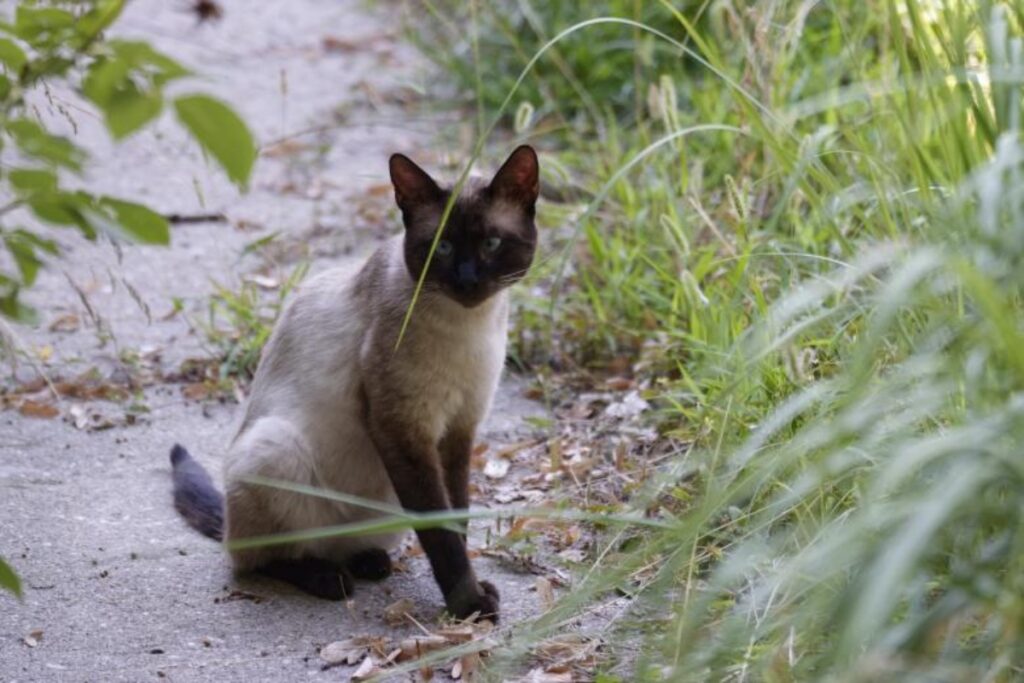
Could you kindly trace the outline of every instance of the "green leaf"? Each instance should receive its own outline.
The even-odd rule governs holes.
[[[204,95],[192,95],[179,98],[175,101],[175,107],[180,120],[204,149],[215,158],[233,182],[243,188],[247,185],[256,157],[256,148],[252,137],[246,125],[234,111],[220,101]]]
[[[21,4],[17,7],[13,29],[16,35],[31,43],[41,43],[52,44],[58,41],[64,30],[73,27],[76,18],[70,12],[55,8],[45,7],[41,8],[28,6]]]
[[[20,193],[26,194],[38,192],[51,192],[57,190],[57,175],[51,171],[43,169],[25,169],[19,168],[11,170],[8,176],[10,184]]]
[[[0,63],[4,64],[12,74],[16,76],[20,74],[28,60],[23,50],[12,40],[5,38],[0,38]]]
[[[15,262],[21,274],[23,283],[27,286],[31,286],[35,281],[39,268],[44,264],[36,255],[33,243],[15,234],[11,233],[3,236],[4,242]]]
[[[28,205],[35,215],[44,221],[58,225],[75,226],[89,239],[94,239],[96,235],[95,229],[85,216],[85,212],[89,210],[93,199],[83,193],[58,192],[42,192],[34,194],[26,200]]]
[[[170,239],[169,224],[165,218],[144,206],[130,202],[107,197],[99,199],[101,205],[110,209],[113,213],[116,220],[126,235],[135,241],[150,244],[168,244]]]
[[[160,114],[163,105],[162,86],[172,80],[188,74],[187,70],[175,61],[154,50],[146,43],[130,41],[110,41],[110,54],[92,64],[83,82],[83,93],[102,110],[108,128],[115,139],[120,139],[134,132]]]
[[[23,118],[7,122],[6,129],[14,138],[22,152],[38,159],[79,171],[86,155],[81,149],[63,137],[53,135],[46,131],[37,123],[29,119]]]
[[[128,62],[122,59],[109,58],[95,60],[90,66],[82,84],[83,94],[105,111],[110,101],[116,92],[128,78],[131,66]]]
[[[104,109],[105,118],[108,128],[115,139],[121,139],[134,132],[159,115],[163,106],[162,94],[158,91],[148,92],[141,92],[129,81],[128,87],[120,90],[113,96]]]
[[[27,324],[34,324],[37,320],[37,315],[35,310],[21,303],[18,297],[19,289],[16,282],[0,273],[0,314],[10,319]],[[5,589],[10,587],[0,579],[0,583]],[[8,566],[4,564],[5,568],[13,575]],[[3,574],[4,569],[0,567],[0,574]],[[16,593],[20,595],[20,584],[19,589]]]
[[[31,243],[37,248],[42,250],[52,255],[59,255],[59,247],[56,242],[39,236],[24,229],[20,228],[12,231],[10,234],[15,235],[20,239],[24,240]]]
[[[22,591],[20,579],[10,566],[0,557],[0,587],[1,587],[13,593],[20,598],[22,595]]]
[[[156,86],[162,86],[173,80],[189,75],[190,71],[176,61],[156,50],[146,42],[136,41],[112,40],[109,44],[113,49],[116,57],[152,81]]]
[[[102,0],[90,11],[80,17],[76,23],[76,29],[80,36],[87,40],[91,40],[116,20],[121,13],[125,4],[125,0]]]

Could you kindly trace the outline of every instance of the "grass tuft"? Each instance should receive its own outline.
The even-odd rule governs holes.
[[[537,622],[516,627],[507,655],[513,661],[546,635],[601,603],[612,589],[632,580],[633,614],[606,621],[613,664],[631,680],[1014,680],[1024,674],[1024,468],[1020,457],[1024,343],[1021,311],[1024,280],[1024,145],[1020,134],[1024,67],[1024,6],[1020,2],[876,1],[863,3],[527,2],[459,3],[434,1],[420,42],[477,110],[545,149],[547,196],[558,199],[542,207],[547,253],[533,273],[531,297],[520,301],[515,355],[533,368],[631,374],[656,408],[660,436],[694,444],[626,505],[633,512],[685,485],[694,494],[661,512],[671,528],[649,529],[611,564],[599,560],[617,547],[618,530],[609,529],[596,561],[561,602]]]

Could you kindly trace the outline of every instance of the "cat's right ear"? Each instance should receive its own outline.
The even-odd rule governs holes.
[[[435,204],[443,198],[443,193],[434,180],[422,169],[407,157],[401,154],[394,154],[390,157],[389,164],[390,176],[395,192],[396,203],[403,212],[408,211],[425,204]]]

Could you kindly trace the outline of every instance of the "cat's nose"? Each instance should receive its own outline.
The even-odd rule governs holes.
[[[457,266],[457,283],[460,287],[467,288],[473,287],[477,285],[479,281],[476,265],[473,261],[464,261]]]

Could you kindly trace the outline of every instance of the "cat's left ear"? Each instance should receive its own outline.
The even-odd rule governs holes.
[[[495,175],[489,186],[492,193],[497,196],[513,201],[518,204],[532,207],[538,198],[539,190],[539,163],[537,155],[533,148],[526,144],[515,149]]]

